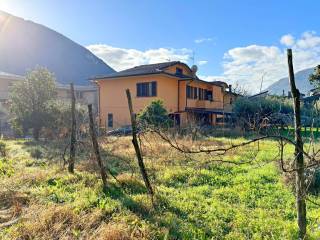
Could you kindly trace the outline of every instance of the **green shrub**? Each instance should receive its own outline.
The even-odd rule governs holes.
[[[43,152],[38,148],[33,148],[32,150],[31,148],[30,155],[31,157],[36,159],[40,159],[43,158]]]
[[[311,181],[309,186],[308,191],[313,194],[319,194],[320,192],[320,168],[318,168],[314,170],[314,172],[309,173],[314,175],[313,176],[313,177]]]
[[[0,176],[10,176],[14,173],[14,169],[11,162],[4,158],[0,158]]]
[[[160,128],[158,127],[168,127],[172,126],[172,120],[169,118],[167,110],[165,108],[162,100],[154,100],[140,113],[138,115],[138,119],[139,123],[143,126],[148,126]]]
[[[5,142],[4,141],[0,141],[0,157],[4,157],[3,158],[7,157],[7,147]]]

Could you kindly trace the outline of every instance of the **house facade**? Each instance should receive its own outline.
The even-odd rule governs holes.
[[[227,84],[222,85],[221,83],[203,81],[196,76],[196,68],[189,68],[186,64],[176,61],[174,62],[169,62],[139,66],[119,72],[104,76],[97,76],[92,80],[97,83],[99,94],[99,112],[100,126],[109,130],[125,126],[130,124],[130,117],[125,90],[129,89],[131,93],[133,104],[133,109],[135,113],[141,112],[152,100],[159,99],[163,100],[165,106],[176,125],[185,125],[193,121],[204,124],[213,125],[223,124],[227,118],[232,114],[231,110],[230,99],[228,103],[224,102],[227,93],[226,88]]]
[[[92,104],[96,109],[98,105],[98,98],[97,87],[92,85],[86,86],[74,85],[74,89],[75,97],[77,102],[83,104]],[[71,94],[70,85],[61,84],[57,83],[57,89],[56,87],[57,94],[57,98],[63,101],[70,101],[71,99]]]

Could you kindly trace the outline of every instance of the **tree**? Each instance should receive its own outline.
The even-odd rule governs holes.
[[[309,75],[309,80],[312,85],[316,88],[319,88],[320,86],[320,65],[318,65],[314,70],[314,72],[313,73]]]
[[[262,98],[253,100],[246,97],[241,97],[236,100],[234,104],[233,109],[237,123],[246,129],[258,130],[259,127],[264,123],[271,125],[278,124],[288,123],[292,117],[293,110],[292,105],[288,100],[279,97],[269,96],[271,97]]]
[[[10,94],[10,101],[11,123],[12,127],[18,132],[22,132],[24,134],[31,129],[34,139],[38,140],[42,128],[47,126],[51,122],[47,120],[50,116],[48,107],[50,103],[56,96],[55,76],[45,68],[41,67],[37,67],[33,70],[27,72],[25,80],[16,83],[12,88]]]
[[[138,114],[138,120],[141,125],[146,126],[150,125],[154,127],[167,127],[172,125],[172,120],[169,118],[168,113],[164,105],[162,100],[158,99],[159,100],[153,100],[142,112]]]

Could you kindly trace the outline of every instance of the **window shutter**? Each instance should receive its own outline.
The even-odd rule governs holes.
[[[137,96],[140,97],[142,93],[141,90],[141,84],[137,83],[136,85],[137,89]]]
[[[152,85],[152,89],[151,96],[157,96],[157,82],[152,82],[151,85]]]

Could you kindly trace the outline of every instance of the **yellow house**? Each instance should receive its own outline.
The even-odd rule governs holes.
[[[98,86],[99,90],[99,112],[100,126],[104,127],[108,130],[128,125],[130,124],[130,118],[125,90],[129,89],[131,93],[132,97],[134,112],[138,113],[142,110],[154,99],[161,99],[170,115],[175,121],[176,125],[185,125],[192,121],[196,121],[200,123],[214,125],[223,123],[225,118],[231,115],[230,100],[227,104],[224,101],[226,93],[226,89],[224,85],[219,82],[207,82],[200,79],[196,76],[196,67],[189,68],[187,64],[177,61],[139,66],[105,76],[97,76],[93,80]],[[224,110],[228,107],[228,111]]]

